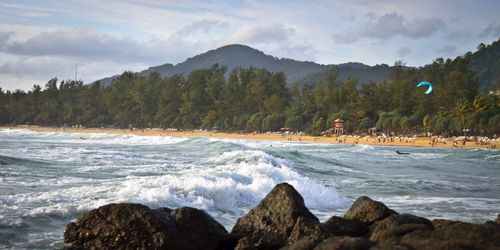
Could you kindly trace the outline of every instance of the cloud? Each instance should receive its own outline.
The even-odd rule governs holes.
[[[47,80],[56,77],[62,80],[73,79],[75,70],[75,64],[78,64],[78,77],[88,83],[106,77],[123,72],[126,70],[138,71],[146,69],[149,66],[141,63],[118,63],[110,61],[100,61],[80,59],[76,60],[70,58],[47,56],[41,56],[37,57],[19,57],[8,62],[0,66],[0,76],[2,87],[6,86],[6,89],[15,89],[17,88],[28,89],[34,84],[44,85]]]
[[[482,37],[493,37],[495,38],[500,37],[500,23],[495,23],[497,24],[491,23],[483,30],[483,32],[479,35]]]
[[[421,38],[429,37],[445,25],[444,21],[438,18],[418,19],[409,20],[403,16],[393,12],[377,17],[370,15],[369,22],[364,24],[359,27],[350,29],[335,35],[334,39],[336,43],[341,43],[348,44],[356,42],[362,37],[380,39],[387,39],[396,36],[402,36],[416,39]]]
[[[185,26],[178,31],[177,31],[175,35],[182,36],[187,36],[192,35],[198,33],[209,33],[209,32],[219,28],[224,28],[228,26],[229,25],[225,22],[220,20],[212,20],[205,19],[197,21]]]
[[[0,31],[0,49],[4,47],[6,45],[10,38],[14,33],[15,32],[10,32]]]
[[[96,32],[89,29],[74,29],[70,30],[59,30],[48,32],[43,32],[25,41],[18,41],[7,43],[1,49],[4,53],[19,56],[33,56],[37,57],[50,56],[56,56],[80,58],[111,61],[125,63],[137,62],[148,63],[159,63],[164,58],[168,58],[179,61],[184,59],[196,48],[196,43],[184,41],[178,37],[171,37],[167,39],[161,39],[153,38],[147,41],[143,41],[127,38],[123,38]],[[180,45],[184,50],[179,50]]]
[[[400,57],[404,57],[412,52],[412,49],[409,47],[400,47],[397,52],[398,56]]]
[[[292,36],[294,35],[295,31],[293,28],[288,28],[281,24],[272,24],[274,25],[256,26],[244,26],[236,31],[230,36],[228,40],[237,43],[259,43],[280,42],[288,40]]]
[[[101,57],[109,57],[123,60],[124,58],[134,59],[138,56],[137,51],[141,48],[139,43],[130,39],[122,38],[118,38],[108,35],[97,33],[87,29],[78,29],[67,31],[59,30],[52,32],[43,32],[31,38],[24,42],[13,42],[4,47],[4,52],[15,55],[38,56],[56,55],[63,56],[88,57],[98,58]]]
[[[437,48],[437,52],[445,54],[451,54],[456,52],[458,48],[456,47],[458,46],[452,45],[447,45],[442,47],[438,49]]]
[[[299,36],[294,28],[288,27],[279,23],[275,23],[277,24],[265,25],[244,26],[235,31],[226,38],[224,40],[225,43],[239,43],[248,45],[256,48],[274,56],[281,57],[292,58],[298,60],[315,60],[315,53],[313,48],[306,40]]]

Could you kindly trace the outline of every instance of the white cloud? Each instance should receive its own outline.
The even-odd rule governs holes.
[[[500,38],[500,23],[495,23],[497,24],[491,23],[483,30],[483,31],[480,36],[487,37]]]
[[[180,37],[187,36],[199,33],[206,34],[216,29],[227,28],[228,26],[227,22],[220,20],[212,20],[204,19],[202,20],[196,21],[190,24],[185,26],[178,31],[177,31],[175,35],[182,36]]]
[[[413,50],[409,47],[400,47],[397,52],[397,53],[399,57],[404,57],[411,53],[412,51]]]
[[[361,37],[380,39],[388,39],[395,36],[401,36],[415,39],[429,37],[445,25],[444,21],[437,18],[417,19],[409,20],[403,16],[395,12],[374,18],[372,14],[370,17],[370,21],[359,26],[348,29],[341,33],[334,35],[334,40],[338,43],[342,43],[347,44],[357,42]]]
[[[0,31],[0,50],[5,46],[10,38],[14,33],[15,32],[8,32]]]
[[[223,39],[228,43],[237,43],[246,44],[254,47],[274,56],[290,58],[301,60],[315,60],[315,53],[313,47],[304,39],[298,34],[294,28],[284,26],[283,24],[276,23],[269,25],[244,26],[234,32],[227,39]]]
[[[239,43],[261,43],[278,42],[282,42],[288,40],[290,36],[294,36],[295,30],[292,28],[288,28],[281,24],[272,24],[274,25],[256,26],[244,26],[232,34],[228,39],[230,42]]]
[[[150,63],[159,63],[162,59],[167,58],[179,61],[184,59],[190,51],[185,49],[193,47],[192,43],[186,41],[180,40],[176,37],[168,39],[152,39],[147,41],[143,41],[127,38],[122,38],[106,34],[99,33],[88,29],[75,29],[71,30],[58,30],[51,32],[43,32],[25,41],[16,41],[5,44],[2,49],[4,53],[22,56],[54,56],[71,57],[127,63],[133,62]],[[178,50],[180,44],[185,50]]]
[[[450,55],[456,52],[458,48],[456,47],[458,46],[452,45],[446,45],[442,47],[437,49],[436,51],[439,53],[447,55]]]

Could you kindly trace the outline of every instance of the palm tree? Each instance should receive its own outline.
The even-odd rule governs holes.
[[[483,111],[485,111],[487,108],[486,100],[485,100],[484,96],[480,96],[480,94],[478,97],[477,95],[472,104],[472,110],[471,108],[472,113],[472,117],[473,125],[476,131],[480,129],[476,129],[476,128],[480,128],[480,122]]]
[[[465,118],[466,116],[469,112],[470,108],[468,103],[467,100],[462,99],[457,102],[455,107],[454,108],[453,112],[457,118],[460,122],[462,131],[464,131],[464,136],[465,134]]]

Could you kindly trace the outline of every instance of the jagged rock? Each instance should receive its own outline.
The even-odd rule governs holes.
[[[484,224],[474,224],[459,222],[454,222],[446,224],[441,222],[441,227],[436,228],[432,231],[419,230],[411,232],[402,236],[400,242],[416,249],[500,249],[500,225]]]
[[[225,228],[204,211],[198,209],[187,207],[183,207],[171,211],[170,215],[175,222],[178,238],[175,239],[180,249],[232,249],[236,244],[238,238],[228,234]]]
[[[392,215],[388,217],[381,221],[375,226],[370,235],[370,240],[375,241],[382,241],[389,238],[398,237],[410,232],[417,230],[433,230],[433,225],[428,219],[408,214],[399,214],[397,215]]]
[[[362,196],[357,199],[352,205],[346,213],[345,212],[344,218],[352,220],[357,220],[362,222],[366,224],[366,225],[370,225],[377,221],[383,220],[385,218],[393,214],[398,214],[393,210],[392,210],[387,207],[383,203],[373,200],[366,196]]]
[[[261,202],[258,206],[252,209],[249,213],[238,219],[232,231],[232,233],[243,237],[237,245],[237,249],[276,249],[292,243],[306,236],[319,237],[326,237],[328,234],[327,230],[324,230],[320,224],[318,219],[305,207],[303,198],[292,186],[286,183],[282,183],[277,185]]]
[[[164,248],[175,243],[173,239],[177,237],[175,229],[175,222],[169,217],[157,212],[153,211],[147,207],[139,204],[109,204],[93,210],[85,214],[75,222],[67,225],[64,235],[65,242],[86,248],[136,248],[140,249],[151,248]]]
[[[498,214],[496,220],[494,221],[498,224],[500,224],[500,214]]]
[[[193,208],[181,208],[173,210],[166,208],[153,210],[143,205],[123,203],[125,204],[109,204],[93,210],[85,214],[75,222],[68,225],[64,234],[65,242],[70,243],[76,248],[81,247],[95,249],[193,249],[191,247],[207,249],[217,249],[227,243],[231,238],[223,227],[204,212]]]
[[[317,245],[313,250],[366,250],[370,248],[376,244],[364,238],[358,237],[339,236],[335,236],[325,240]]]
[[[396,241],[397,240],[392,241],[390,240],[388,241],[378,242],[377,245],[376,245],[369,249],[372,250],[414,250],[414,248],[410,246],[406,245]]]
[[[337,216],[333,216],[329,219],[323,223],[324,227],[330,231],[333,235],[342,236],[346,236],[357,237],[364,236],[368,232],[368,228],[363,223],[356,220],[351,220],[347,219]]]
[[[279,250],[312,250],[317,244],[321,242],[321,240],[317,238],[309,237],[304,237],[290,245],[284,247]]]
[[[296,242],[298,240],[305,237],[311,237],[317,239],[325,238],[329,232],[324,228],[322,224],[320,224],[318,220],[314,218],[298,217],[294,226],[287,240],[290,243]]]
[[[433,221],[432,219],[432,224],[435,229],[437,229],[450,226],[462,222],[449,220],[441,219],[434,219]]]

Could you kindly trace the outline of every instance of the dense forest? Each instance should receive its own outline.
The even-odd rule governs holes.
[[[85,127],[98,127],[111,125],[122,128],[148,128],[213,129],[229,131],[276,131],[283,127],[316,135],[331,127],[334,119],[341,118],[346,121],[345,126],[347,133],[365,133],[373,126],[384,133],[409,134],[428,132],[447,136],[462,134],[464,129],[470,129],[472,134],[491,135],[500,133],[500,105],[498,93],[481,93],[476,74],[467,68],[471,53],[452,60],[436,59],[433,63],[420,68],[405,67],[403,63],[397,62],[388,81],[358,85],[358,79],[352,78],[341,81],[333,71],[323,82],[287,85],[286,75],[282,72],[272,73],[264,69],[251,68],[235,68],[225,79],[226,68],[215,65],[210,68],[193,71],[187,75],[179,75],[163,78],[156,72],[145,78],[130,72],[124,72],[108,87],[103,87],[99,83],[84,85],[82,81],[69,80],[60,82],[56,79],[49,80],[43,88],[37,84],[28,92],[17,90],[13,92],[0,90],[0,124],[32,124],[48,126],[66,126],[81,125]],[[433,83],[434,89],[430,95],[424,94],[425,90],[415,85],[424,80]]]

